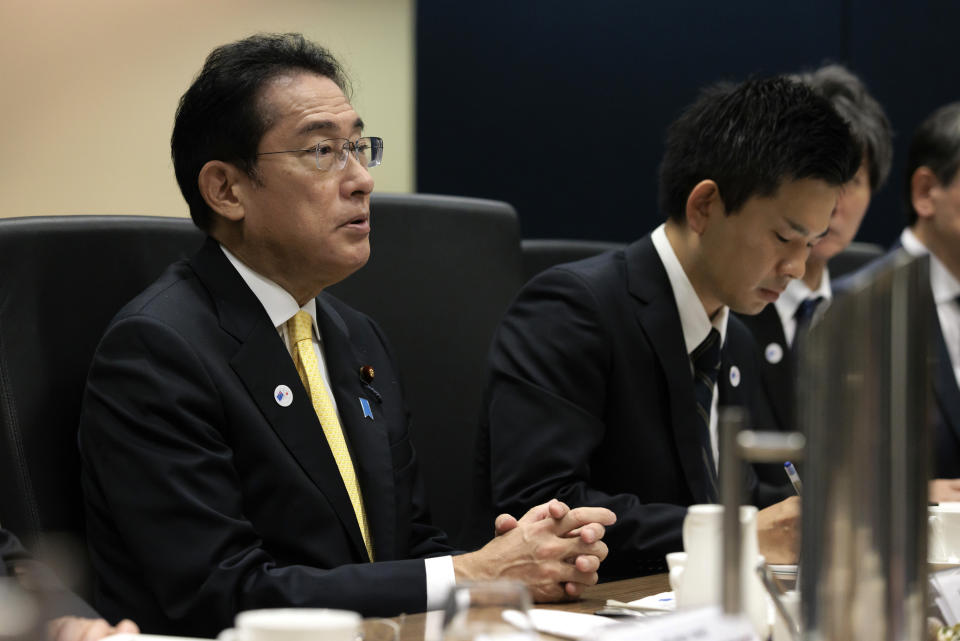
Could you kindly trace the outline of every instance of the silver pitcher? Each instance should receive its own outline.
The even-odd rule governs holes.
[[[803,638],[816,641],[893,641],[925,639],[926,604],[927,490],[930,450],[931,358],[930,330],[936,319],[930,288],[928,258],[913,258],[899,251],[865,274],[858,274],[807,334],[799,365],[797,423],[808,439],[804,483],[800,589]]]

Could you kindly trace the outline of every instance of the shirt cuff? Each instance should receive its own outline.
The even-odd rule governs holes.
[[[449,592],[456,582],[452,556],[444,556],[424,559],[426,576],[427,610],[435,610],[443,608]]]

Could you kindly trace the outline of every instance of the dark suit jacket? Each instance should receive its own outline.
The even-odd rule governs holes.
[[[357,610],[366,615],[389,615],[426,608],[424,564],[416,558],[449,552],[443,533],[429,524],[396,367],[384,336],[374,322],[325,293],[317,298],[318,322],[333,390],[363,492],[377,563],[368,560],[352,507],[320,424],[283,341],[259,302],[212,239],[188,262],[176,263],[113,319],[94,357],[83,402],[80,437],[91,556],[98,578],[95,601],[103,614],[130,616],[147,632],[210,637],[231,624],[236,611],[277,606],[320,606]],[[293,389],[293,404],[283,408],[273,397],[280,383]],[[372,389],[358,375],[361,365],[372,365],[377,373]],[[371,402],[374,420],[364,418],[359,399]]]
[[[78,596],[66,589],[50,568],[35,560],[12,533],[0,527],[0,577],[15,577],[23,589],[37,598],[42,609],[44,619],[52,619],[68,615],[92,618],[100,617],[89,605]]]
[[[935,403],[931,419],[934,426],[932,474],[933,478],[960,478],[960,392],[943,336],[938,315],[935,308],[930,311],[934,322],[931,330],[932,350],[936,363],[933,373],[933,394]],[[835,295],[842,296],[859,280],[882,268],[894,259],[895,255],[903,250],[899,239],[888,252],[854,273],[838,280],[834,287]]]
[[[481,501],[492,502],[494,510],[517,514],[555,496],[573,506],[592,505],[607,507],[619,518],[604,538],[612,552],[600,569],[603,580],[664,571],[664,554],[682,549],[681,528],[688,505],[716,500],[703,458],[709,445],[697,415],[690,361],[684,342],[679,315],[668,277],[649,235],[621,250],[546,270],[527,284],[514,302],[495,335],[490,356],[490,371],[479,435],[478,487]],[[757,366],[748,331],[732,316],[727,331],[720,376],[720,404],[751,404],[741,391],[757,388],[747,384],[755,375]],[[738,387],[730,385],[732,368],[741,375]]]
[[[934,443],[934,478],[960,479],[960,393],[952,365],[940,327],[939,320],[935,323],[936,330],[934,335],[937,362],[934,374],[934,394],[936,402]]]
[[[753,316],[737,314],[737,318],[749,329],[755,342],[760,364],[759,376],[753,383],[760,386],[762,397],[769,410],[772,422],[766,425],[755,425],[759,430],[788,431],[795,429],[794,419],[796,360],[784,334],[783,325],[775,305],[769,304],[758,314]],[[785,473],[782,463],[754,464],[759,485],[758,490],[764,502],[771,503],[789,497],[795,493]],[[772,344],[779,346],[782,351],[782,359],[776,363],[771,363],[766,356],[767,347]]]
[[[785,337],[781,320],[774,304],[769,304],[758,314],[753,316],[736,314],[737,318],[749,329],[759,350],[765,350],[768,345],[773,344],[779,345],[783,352],[782,359],[776,363],[769,362],[764,355],[760,360],[761,373],[760,382],[764,393],[769,401],[770,414],[775,421],[766,429],[776,429],[782,431],[792,429],[793,383],[795,360]]]

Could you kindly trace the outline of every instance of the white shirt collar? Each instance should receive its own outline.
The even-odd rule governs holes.
[[[278,284],[253,270],[234,255],[225,247],[221,243],[220,247],[224,254],[260,302],[267,313],[274,327],[279,329],[301,309],[309,314],[313,321],[314,335],[319,338],[319,332],[316,319],[316,301],[313,297],[301,308],[290,294]]]
[[[829,303],[832,299],[832,288],[830,284],[829,270],[825,267],[822,275],[820,284],[817,290],[811,290],[802,279],[794,279],[789,282],[786,288],[774,304],[782,323],[785,327],[794,320],[797,311],[801,303],[805,300],[819,297],[824,299],[823,303]]]
[[[902,233],[900,239],[903,247],[911,256],[930,255],[930,278],[932,295],[936,304],[947,303],[956,299],[960,294],[960,283],[934,254],[932,254],[913,232],[911,228],[905,228]]]
[[[688,354],[692,353],[708,335],[711,328],[717,328],[721,338],[721,345],[724,341],[729,317],[729,308],[723,305],[712,321],[708,316],[702,302],[696,293],[676,255],[665,232],[665,224],[662,224],[652,232],[652,241],[668,276],[679,313],[685,343]]]
[[[911,228],[908,227],[903,229],[900,238],[901,246],[912,256],[917,256],[929,254],[929,250],[926,247],[917,237],[913,232]]]

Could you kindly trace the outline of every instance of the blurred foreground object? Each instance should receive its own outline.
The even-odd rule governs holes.
[[[808,439],[801,560],[802,621],[806,639],[855,640],[918,640],[926,637],[926,508],[930,431],[929,420],[931,364],[930,331],[934,311],[929,284],[928,260],[897,252],[867,271],[857,275],[844,295],[837,298],[819,323],[812,328],[800,361],[797,418]]]

